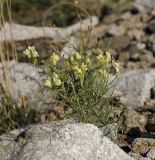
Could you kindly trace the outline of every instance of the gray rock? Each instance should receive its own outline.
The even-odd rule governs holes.
[[[77,124],[73,122],[62,121],[62,122],[51,123],[47,124],[41,124],[34,126],[30,126],[29,128],[19,135],[14,133],[15,134],[2,135],[0,138],[0,160],[59,160],[115,160],[134,160],[129,156],[116,145],[112,142],[106,137],[104,137],[102,132],[96,126],[89,124],[83,124],[81,123]]]
[[[122,95],[120,98],[121,102],[126,105],[130,106],[134,108],[143,107],[146,100],[150,98],[150,92],[151,88],[155,85],[155,70],[151,69],[153,70],[145,69],[147,70],[139,69],[141,70],[136,70],[127,72],[119,76],[115,82],[115,89],[119,94],[121,91]]]
[[[97,17],[95,16],[91,16],[93,17],[88,18],[70,26],[66,28],[60,28],[44,27],[40,27],[28,26],[17,24],[14,23],[10,25],[7,23],[5,23],[3,28],[0,31],[0,42],[5,41],[11,41],[12,39],[12,38],[16,41],[31,40],[29,39],[47,38],[55,39],[60,38],[60,39],[64,38],[68,38],[66,37],[71,35],[71,34],[76,32],[80,30],[82,31],[86,31],[91,27],[96,26],[99,22]],[[11,27],[11,31],[10,28],[10,27]]]
[[[155,1],[153,0],[134,0],[134,6],[137,10],[138,9],[139,12],[147,12],[151,10],[151,8],[152,10],[155,5]]]
[[[147,154],[147,157],[154,159],[155,159],[155,147],[154,147],[152,148],[151,148]]]
[[[45,107],[43,104],[47,103],[51,100],[49,99],[48,101],[49,96],[52,96],[52,93],[44,87],[44,83],[46,78],[44,74],[43,75],[43,70],[32,65],[24,63],[18,63],[14,61],[10,61],[12,62],[5,63],[5,76],[4,78],[3,66],[4,65],[0,64],[0,81],[3,85],[8,91],[14,100],[18,103],[20,103],[22,98],[22,97],[26,97],[32,108],[37,106],[36,110],[37,109]]]

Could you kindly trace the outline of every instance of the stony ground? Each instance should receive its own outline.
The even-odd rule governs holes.
[[[120,64],[121,74],[116,83],[116,91],[114,94],[114,98],[118,101],[118,105],[114,110],[114,114],[120,126],[117,143],[123,150],[136,159],[144,160],[145,159],[151,160],[155,159],[155,68],[155,7],[155,1],[153,0],[148,1],[142,0],[134,0],[123,3],[115,8],[107,7],[107,11],[98,22],[93,25],[90,44],[91,47],[96,47],[100,43],[102,48],[108,48]],[[55,44],[55,39],[47,37],[29,37],[24,39],[24,33],[22,39],[23,40],[16,40],[17,48],[17,52],[19,56],[19,61],[22,62],[25,60],[22,54],[23,49],[29,45],[35,45],[43,61],[40,63],[44,64],[51,53],[52,45]],[[47,112],[41,109],[41,115],[39,119],[43,122],[55,121],[55,120],[63,118],[64,112],[63,106],[58,106],[47,102],[48,106],[51,109]],[[21,82],[26,81],[25,75],[29,72],[29,64],[23,64],[21,65],[17,65],[18,77]],[[39,71],[35,70],[30,79],[34,79],[34,81],[28,81],[28,86],[23,87],[34,86],[35,81],[41,83],[40,73],[38,74]],[[64,49],[66,43],[66,39],[59,40],[60,45],[60,49]],[[25,94],[34,92],[31,89],[27,90],[22,88],[20,92]],[[78,32],[73,36],[78,38]],[[19,68],[26,68],[24,71]],[[38,108],[39,112],[42,104]],[[20,86],[16,82],[15,85]],[[35,86],[38,90],[38,85]],[[37,74],[38,78],[35,78]],[[27,67],[22,66],[27,65]]]

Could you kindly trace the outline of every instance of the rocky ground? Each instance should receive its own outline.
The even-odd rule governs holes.
[[[8,160],[12,155],[13,159],[17,159],[17,155],[21,160],[30,159],[48,159],[53,156],[63,160],[77,159],[103,159],[106,155],[106,160],[119,159],[127,160],[132,158],[138,160],[151,160],[155,159],[155,68],[155,0],[133,0],[121,4],[115,8],[107,8],[107,13],[102,16],[100,20],[96,17],[93,18],[91,38],[90,39],[90,46],[98,48],[97,44],[101,44],[101,47],[108,48],[120,64],[121,74],[115,82],[115,86],[114,99],[119,103],[114,109],[113,113],[118,121],[119,127],[118,138],[114,142],[129,155],[126,154],[106,138],[101,138],[99,129],[92,125],[79,124],[71,122],[61,122],[48,124],[46,125],[42,124],[35,126],[31,126],[25,131],[18,130],[6,135],[0,136],[0,153],[2,156],[1,160]],[[14,80],[11,90],[13,97],[18,99],[19,93],[26,96],[31,100],[33,109],[34,108],[40,113],[39,121],[44,122],[50,122],[62,119],[64,114],[63,106],[56,105],[51,96],[51,92],[47,90],[40,90],[46,96],[35,96],[36,93],[43,87],[43,82],[46,77],[42,76],[42,71],[33,67],[27,63],[23,63],[25,60],[22,54],[24,48],[30,45],[35,45],[43,60],[42,63],[43,65],[52,52],[52,45],[56,42],[60,43],[60,49],[64,55],[66,51],[74,50],[68,44],[78,45],[78,39],[79,23],[60,29],[59,39],[56,39],[55,29],[51,28],[43,28],[29,27],[15,24],[13,30],[13,34],[16,42],[18,55],[20,63],[13,62],[9,64],[10,70],[15,69],[15,71],[10,71],[9,79]],[[86,19],[83,30],[86,31],[90,23]],[[54,130],[54,140],[50,134]],[[2,74],[2,67],[0,64],[0,75]],[[65,38],[72,34],[72,39]],[[90,145],[93,155],[90,154]],[[8,32],[8,45],[10,36]],[[59,143],[63,138],[63,144]],[[60,150],[63,152],[57,152],[56,149]],[[66,141],[71,138],[71,142]],[[84,153],[86,157],[81,157]],[[41,156],[46,154],[46,158]],[[55,146],[61,146],[59,149]],[[4,41],[1,37],[0,41]],[[81,147],[78,149],[79,143]],[[48,147],[48,150],[43,149]],[[103,148],[108,149],[103,151]],[[7,31],[7,26],[5,30]]]

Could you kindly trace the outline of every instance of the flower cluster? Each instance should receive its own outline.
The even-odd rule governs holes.
[[[84,82],[84,78],[86,73],[88,70],[91,63],[91,62],[90,58],[85,57],[81,54],[83,53],[78,53],[78,52],[76,53],[71,55],[67,61],[66,59],[66,67],[69,71],[73,71],[76,77],[77,76],[80,80],[81,86],[82,86]]]
[[[36,50],[34,46],[30,47],[32,46],[28,46],[28,48],[23,51],[25,52],[23,52],[28,58],[31,62],[31,63],[36,64],[37,64],[37,60],[39,56],[37,51]]]
[[[64,60],[65,62],[66,71],[63,72],[71,73],[72,72],[77,79],[79,79],[81,86],[83,86],[86,74],[88,74],[91,69],[95,67],[97,68],[94,71],[94,72],[100,81],[101,80],[108,79],[109,77],[110,72],[108,66],[111,62],[116,72],[116,76],[119,72],[119,68],[118,63],[117,63],[112,59],[111,55],[107,50],[104,57],[103,52],[99,51],[98,55],[95,58],[97,60],[97,64],[94,60],[94,58],[90,58],[91,57],[84,56],[84,54],[77,52],[73,54],[70,55],[69,58]],[[58,69],[56,65],[58,64],[56,63],[60,60],[60,56],[55,53],[54,52],[50,58],[50,66],[51,64],[53,68],[55,68],[50,77],[49,76],[45,83],[46,86],[52,88],[63,86],[63,85],[66,80],[62,79],[61,80],[61,75],[59,75],[61,68]]]

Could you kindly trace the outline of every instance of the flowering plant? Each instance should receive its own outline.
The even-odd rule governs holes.
[[[119,72],[118,64],[112,59],[111,55],[107,50],[104,55],[103,51],[98,51],[97,55],[88,56],[84,53],[77,52],[70,55],[68,59],[64,59],[64,58],[55,53],[50,57],[49,72],[49,76],[45,83],[46,86],[56,91],[56,99],[62,103],[66,106],[66,110],[70,110],[70,112],[67,112],[67,116],[71,116],[80,121],[89,123],[93,123],[97,125],[101,126],[105,124],[109,121],[109,115],[111,108],[109,104],[110,99],[105,96],[106,93],[109,89],[110,84],[109,80],[110,72],[110,65],[112,65],[115,70],[116,77]]]
[[[59,103],[63,103],[66,109],[66,117],[72,117],[78,120],[83,122],[97,124],[95,125],[102,126],[109,122],[109,117],[111,109],[110,101],[110,97],[105,96],[110,86],[109,78],[111,73],[111,67],[115,68],[115,76],[119,73],[118,63],[116,63],[107,50],[105,53],[99,50],[96,55],[89,56],[85,53],[80,52],[76,52],[72,54],[66,59],[62,57],[55,53],[52,54],[49,60],[48,71],[48,77],[45,82],[45,86],[55,91],[56,95],[56,99]]]

